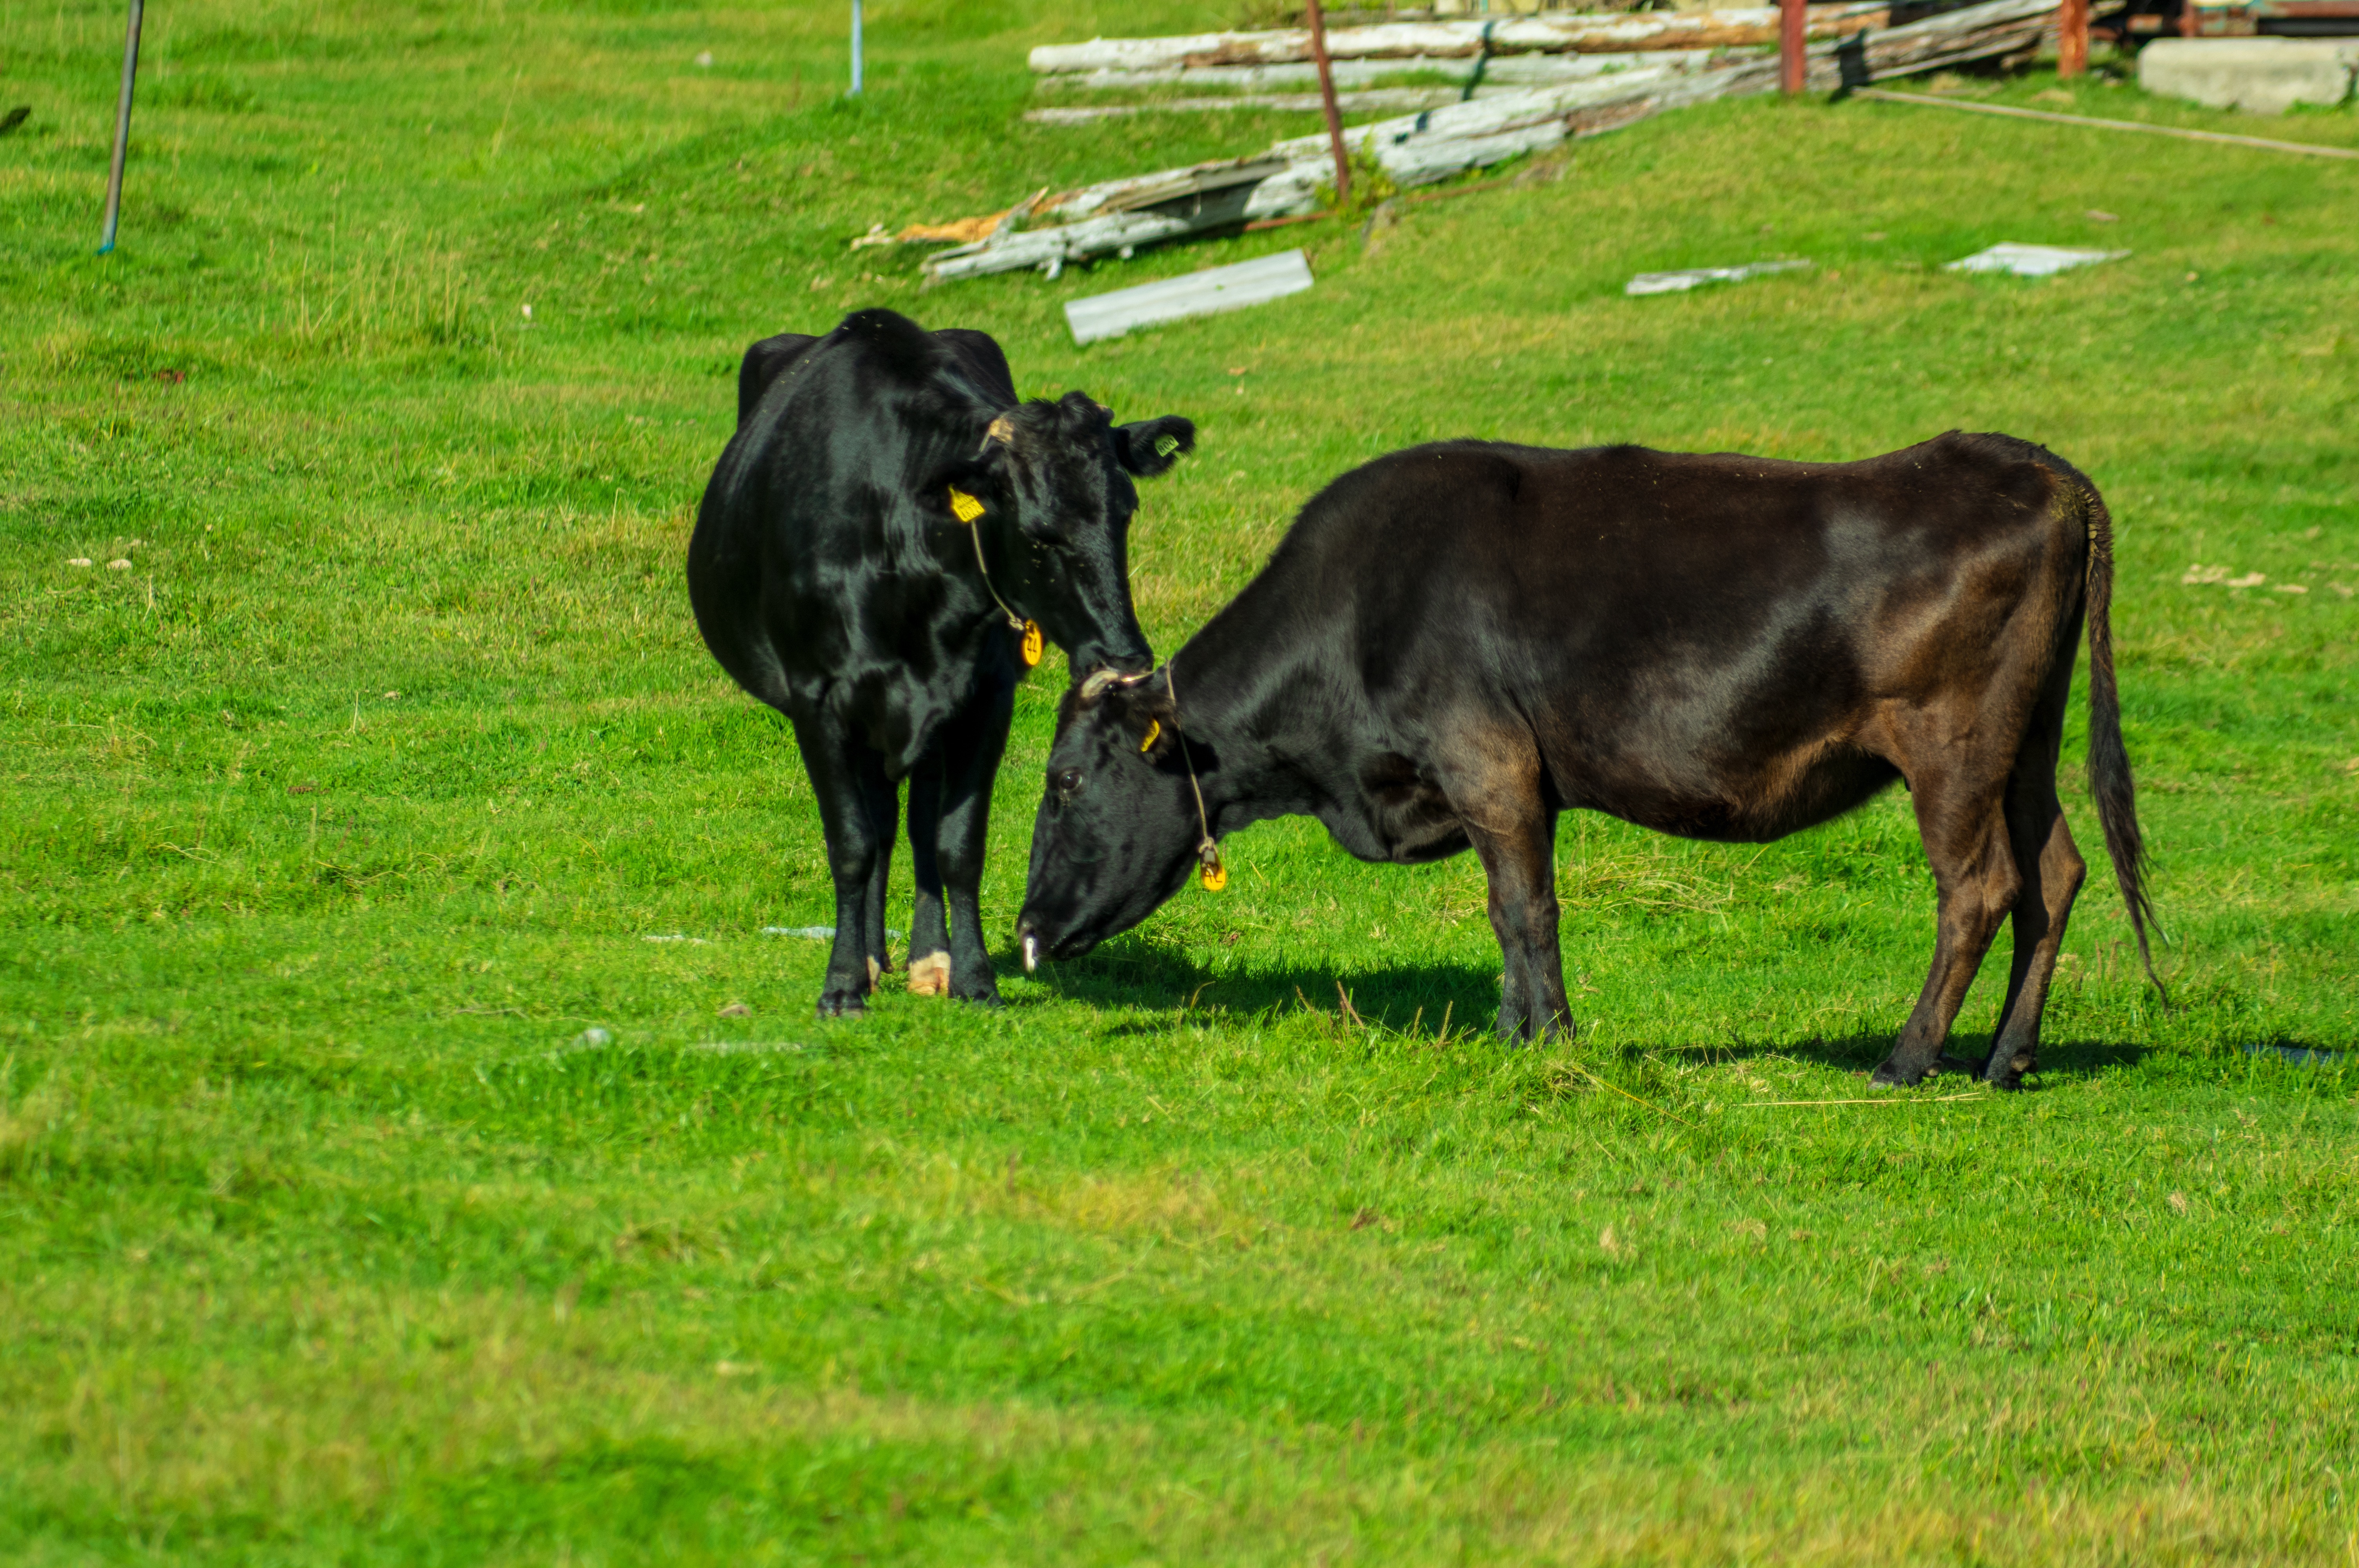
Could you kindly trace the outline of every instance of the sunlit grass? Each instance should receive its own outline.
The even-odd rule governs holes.
[[[1244,113],[1025,126],[1031,44],[1226,23],[1201,5],[873,3],[869,95],[843,103],[841,8],[203,4],[153,6],[123,249],[92,259],[122,16],[103,4],[0,8],[0,101],[36,108],[0,159],[0,1555],[82,1561],[2325,1562],[2359,1552],[2354,1248],[2359,492],[2352,168],[1876,104],[1722,104],[1579,145],[1565,176],[1417,206],[1369,236],[1322,223],[923,293],[914,251],[847,248],[851,236],[1299,135],[1301,116]],[[1478,866],[1363,867],[1299,821],[1234,838],[1226,893],[1190,892],[1088,961],[1024,977],[995,931],[1009,1008],[988,1015],[886,990],[864,1022],[813,1021],[824,946],[784,934],[832,917],[815,813],[784,726],[728,685],[694,638],[679,573],[695,498],[728,431],[742,346],[874,302],[999,335],[1023,387],[1196,419],[1200,451],[1147,494],[1134,545],[1142,619],[1166,652],[1245,581],[1318,484],[1385,449],[1447,435],[1857,458],[1963,426],[2044,440],[2098,480],[2121,527],[2115,635],[2176,1009],[2146,989],[2102,869],[2075,914],[2034,1093],[1997,1099],[1951,1080],[1862,1103],[1930,953],[1933,896],[1904,794],[1785,844],[1732,850],[1568,818],[1559,850],[1576,1044],[1507,1054],[1486,1039],[1498,968]],[[1300,244],[1321,281],[1308,296],[1083,351],[1064,335],[1067,298]],[[1026,687],[994,825],[986,914],[1012,918],[1060,668]],[[1944,274],[1941,264],[2000,239],[2121,247],[2130,258],[2037,285]],[[1811,271],[1687,297],[1625,299],[1631,273],[1787,254]],[[2251,122],[2033,76],[1995,98],[2250,131]],[[2004,946],[1961,1018],[1962,1050],[1987,1039]],[[2263,131],[2359,146],[2350,108]]]

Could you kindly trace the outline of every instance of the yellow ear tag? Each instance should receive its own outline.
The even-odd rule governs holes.
[[[1020,654],[1025,665],[1028,667],[1036,666],[1040,663],[1043,654],[1044,642],[1041,629],[1036,622],[1027,620],[1023,623],[1020,645]]]
[[[1215,850],[1208,846],[1204,851],[1200,871],[1201,884],[1208,892],[1219,892],[1227,886],[1228,875]]]
[[[961,524],[971,524],[984,514],[985,508],[977,499],[953,486],[949,489],[950,503],[953,514]]]
[[[1159,720],[1150,720],[1150,727],[1139,749],[1142,753],[1149,752],[1160,735]]]

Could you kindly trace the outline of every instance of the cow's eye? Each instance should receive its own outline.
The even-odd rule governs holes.
[[[1082,784],[1082,773],[1078,768],[1068,768],[1059,772],[1053,778],[1053,785],[1058,794],[1064,796],[1071,796],[1078,792]]]

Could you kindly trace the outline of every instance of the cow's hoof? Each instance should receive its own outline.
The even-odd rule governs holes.
[[[1992,1087],[2007,1091],[2018,1090],[2023,1087],[2022,1079],[2024,1074],[2037,1070],[2038,1063],[2030,1054],[2019,1052],[2007,1058],[1994,1057],[1981,1071],[1980,1075],[1985,1084]]]
[[[1921,1069],[1912,1072],[1896,1065],[1895,1059],[1888,1058],[1871,1074],[1868,1087],[1872,1089],[1880,1089],[1915,1087],[1927,1074]]]
[[[817,1015],[821,1018],[863,1016],[867,1010],[864,997],[856,992],[824,991],[817,1002]]]
[[[993,979],[986,979],[977,985],[964,986],[954,984],[950,993],[953,1000],[990,1008],[997,1008],[1005,1005]]]

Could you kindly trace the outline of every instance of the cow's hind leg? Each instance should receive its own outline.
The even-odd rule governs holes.
[[[2023,1074],[2035,1069],[2044,1006],[2073,902],[2086,877],[2086,863],[2077,850],[2054,787],[2056,746],[2034,741],[2009,781],[2006,812],[2012,849],[2024,886],[2012,912],[2012,959],[2007,996],[1983,1076],[2001,1088],[2017,1087]]]
[[[1484,749],[1469,749],[1476,760],[1462,777],[1445,782],[1446,790],[1484,866],[1488,884],[1488,914],[1503,956],[1503,990],[1496,1033],[1511,1044],[1571,1032],[1559,938],[1560,910],[1552,875],[1556,813],[1542,797],[1537,756],[1487,757]]]
[[[1914,1085],[1942,1063],[1941,1047],[1999,924],[2016,902],[2021,882],[2007,833],[1999,787],[1962,787],[1958,778],[1910,778],[1921,836],[1938,890],[1937,945],[1924,988],[1890,1054],[1871,1077],[1875,1087]]]
[[[864,998],[873,988],[883,948],[882,887],[891,851],[891,817],[898,815],[892,789],[874,752],[830,731],[824,724],[795,722],[796,738],[821,808],[836,907],[835,931],[818,1010],[822,1016],[858,1014],[865,1011]],[[879,797],[888,814],[880,835]]]
[[[941,811],[942,765],[939,741],[909,777],[908,826],[915,891],[908,943],[908,989],[913,994],[940,996],[948,994],[951,969],[940,867],[937,846]]]
[[[1013,682],[988,687],[945,729],[938,744],[941,759],[940,816],[936,840],[950,906],[949,993],[954,999],[996,1005],[1000,1000],[985,943],[979,892],[987,850],[987,827],[992,787],[1002,759],[1012,719]]]

